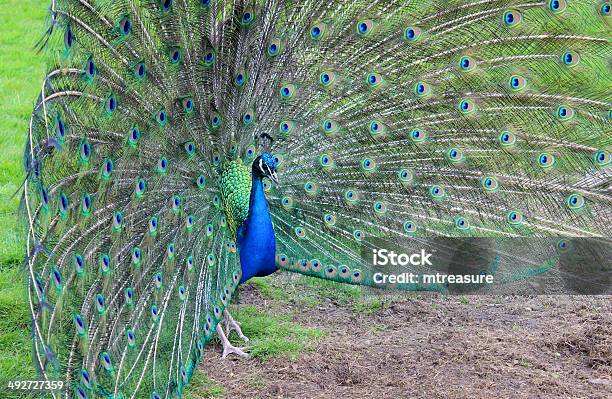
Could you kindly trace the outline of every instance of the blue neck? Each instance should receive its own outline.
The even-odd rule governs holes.
[[[240,258],[242,273],[241,284],[254,276],[263,276],[268,275],[276,271],[275,254],[276,256],[276,242],[266,198],[263,189],[263,183],[261,177],[252,172],[252,186],[250,195],[249,212],[247,219],[239,226],[237,233],[237,240]]]

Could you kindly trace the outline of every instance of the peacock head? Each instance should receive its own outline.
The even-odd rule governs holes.
[[[278,163],[274,156],[267,152],[263,152],[260,156],[255,159],[252,167],[253,173],[260,177],[267,177],[271,179],[274,183],[278,184],[278,178],[276,170]]]

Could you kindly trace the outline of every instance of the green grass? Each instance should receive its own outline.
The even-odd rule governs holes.
[[[4,0],[0,9],[0,55],[0,94],[0,146],[2,153],[0,160],[0,387],[3,397],[19,397],[17,393],[4,391],[7,380],[24,379],[32,379],[35,374],[31,353],[30,327],[21,269],[24,258],[24,233],[16,211],[19,204],[19,195],[13,197],[23,179],[22,156],[30,114],[38,95],[44,71],[45,60],[34,51],[34,45],[44,32],[44,21],[50,1],[42,0]]]
[[[408,293],[394,296],[369,294],[361,287],[305,276],[299,276],[298,278],[289,282],[274,280],[272,277],[254,278],[247,283],[254,285],[265,299],[280,300],[306,306],[315,307],[323,305],[327,302],[333,302],[338,305],[351,307],[353,312],[370,315],[380,311],[400,298],[407,299],[413,298],[414,294]]]
[[[363,299],[363,291],[361,287],[300,275],[298,278],[290,282],[283,282],[282,288],[275,284],[272,277],[254,278],[247,283],[255,286],[264,298],[274,300],[282,300],[295,303],[299,305],[304,305],[313,307],[321,305],[325,301],[331,301],[341,305],[346,305]],[[305,291],[309,291],[307,295],[303,295]]]
[[[269,299],[277,300],[287,298],[287,291],[280,288],[272,285],[270,278],[266,277],[256,277],[249,280],[248,284],[254,285],[257,288],[259,292],[264,298]]]
[[[194,374],[191,380],[189,387],[185,393],[185,399],[195,399],[210,398],[221,397],[225,392],[224,388],[213,381],[207,376],[199,372]]]
[[[331,300],[339,304],[344,305],[362,298],[363,292],[361,287],[347,284],[310,277],[303,276],[298,280],[297,285],[302,285],[311,288],[318,297]]]
[[[273,357],[282,357],[295,360],[302,352],[314,349],[319,339],[327,334],[324,330],[313,328],[308,328],[292,322],[292,316],[288,314],[276,315],[263,312],[252,306],[243,306],[232,312],[233,316],[240,321],[243,333],[250,339],[249,346],[249,352],[252,357],[264,360]],[[232,344],[239,346],[245,344],[235,335],[231,335]]]

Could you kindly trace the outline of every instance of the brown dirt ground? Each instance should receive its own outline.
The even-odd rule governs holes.
[[[209,347],[206,357],[214,361],[204,362],[203,371],[214,381],[225,388],[223,397],[234,398],[559,398],[612,398],[612,297],[562,296],[518,297],[484,296],[459,297],[421,294],[397,298],[371,315],[357,311],[351,306],[342,306],[330,300],[315,308],[285,301],[264,299],[255,286],[246,286],[240,294],[239,303],[254,305],[259,309],[273,314],[291,312],[296,323],[329,331],[328,335],[321,338],[315,350],[303,353],[295,360],[276,358],[266,360],[220,359],[220,346]],[[282,282],[282,275],[274,280]],[[307,286],[303,295],[309,295]]]

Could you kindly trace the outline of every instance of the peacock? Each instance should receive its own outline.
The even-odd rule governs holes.
[[[227,309],[242,283],[281,269],[347,284],[403,288],[396,284],[378,284],[370,254],[387,243],[409,250],[435,246],[448,268],[462,266],[457,247],[469,246],[481,273],[495,275],[502,284],[556,271],[575,238],[609,243],[611,232],[612,69],[611,2],[594,0],[368,0],[51,0],[45,34],[38,45],[50,61],[29,125],[24,158],[27,292],[31,312],[34,361],[43,379],[66,382],[54,397],[101,398],[181,398],[200,361],[204,348],[217,333],[225,355],[249,356],[246,349],[233,346],[227,336],[233,330],[248,341]],[[403,285],[404,289],[445,291],[444,285]]]

